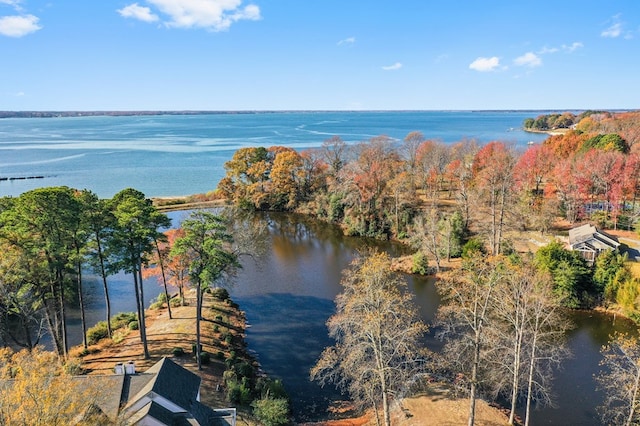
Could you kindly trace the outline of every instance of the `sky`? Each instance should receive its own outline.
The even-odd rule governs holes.
[[[640,0],[581,1],[459,0],[109,0],[0,0],[0,110],[495,110],[525,110],[640,109]]]

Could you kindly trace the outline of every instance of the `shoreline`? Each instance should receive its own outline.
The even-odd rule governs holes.
[[[528,128],[523,128],[522,130],[527,133],[540,134],[546,134],[552,136],[562,135],[567,133],[573,129],[560,129],[544,130],[540,130]]]

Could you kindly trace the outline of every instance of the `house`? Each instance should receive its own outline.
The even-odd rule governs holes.
[[[569,249],[579,251],[581,255],[588,263],[593,263],[600,252],[607,250],[619,250],[620,244],[616,238],[604,232],[599,230],[594,225],[586,224],[569,230]]]
[[[188,425],[210,426],[227,425],[236,426],[236,408],[220,409],[214,410],[200,402],[200,377],[165,357],[143,373],[136,373],[134,363],[117,364],[115,368],[116,375],[94,376],[78,376],[77,380],[85,380],[88,386],[96,386],[101,390],[94,410],[112,420],[125,418],[125,424],[144,426],[175,426]]]

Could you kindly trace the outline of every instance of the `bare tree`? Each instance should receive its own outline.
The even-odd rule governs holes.
[[[440,273],[441,261],[441,253],[445,247],[446,241],[440,230],[440,225],[441,215],[437,208],[428,208],[423,214],[416,217],[412,227],[412,232],[411,245],[415,248],[426,254],[430,254],[435,263],[436,273]]]
[[[382,406],[385,425],[390,426],[390,400],[400,394],[420,369],[423,351],[420,346],[420,340],[427,328],[419,318],[417,309],[404,281],[395,273],[391,271],[391,261],[387,254],[375,253],[356,259],[345,273],[342,282],[344,291],[336,297],[336,312],[327,322],[330,336],[336,340],[335,345],[325,349],[311,372],[311,379],[319,381],[321,385],[332,383],[349,393],[357,406],[362,407],[370,404],[376,413],[376,420],[379,425],[378,406]]]
[[[399,149],[401,155],[406,165],[406,170],[409,175],[409,182],[412,189],[415,187],[415,183],[418,165],[418,151],[420,146],[425,140],[424,135],[418,131],[412,131],[403,140],[402,144]]]
[[[489,335],[486,328],[491,326],[490,321],[494,292],[501,277],[500,268],[479,253],[473,253],[471,257],[464,260],[462,273],[449,274],[437,282],[439,292],[443,295],[444,303],[438,311],[437,323],[441,328],[439,336],[446,339],[445,356],[449,361],[451,369],[460,373],[468,383],[469,405],[468,425],[473,426],[475,419],[475,405],[483,379],[484,371],[488,366],[485,362],[492,345],[488,344]]]
[[[483,200],[488,210],[489,218],[481,223],[488,223],[488,229],[483,230],[488,236],[492,255],[499,254],[505,228],[506,217],[513,205],[512,201],[514,156],[511,148],[501,142],[491,142],[480,149],[474,159],[473,168],[475,187],[480,199]]]
[[[553,292],[553,285],[549,274],[537,271],[531,263],[525,260],[515,262],[505,259],[500,263],[505,272],[504,279],[499,282],[494,293],[493,326],[489,329],[492,334],[493,348],[490,376],[493,388],[510,398],[510,411],[509,424],[513,424],[518,401],[523,397],[526,402],[525,425],[530,421],[530,403],[534,400],[540,404],[551,403],[550,384],[553,376],[552,371],[568,353],[563,342],[563,336],[570,324],[561,312],[561,304]]]
[[[346,152],[348,148],[344,141],[338,136],[334,136],[329,139],[325,140],[322,145],[322,154],[330,169],[329,174],[336,179],[337,179],[341,170],[344,166],[346,162]]]
[[[604,422],[628,426],[640,423],[640,343],[637,338],[626,335],[616,335],[610,343],[602,348],[603,359],[600,364],[603,368],[596,377],[599,387],[606,392],[603,406],[598,408]]]

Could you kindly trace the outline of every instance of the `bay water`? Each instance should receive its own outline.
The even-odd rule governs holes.
[[[465,139],[476,139],[480,144],[499,139],[524,148],[529,141],[541,142],[547,135],[527,133],[521,129],[524,119],[543,113],[532,111],[383,111],[377,112],[297,112],[225,113],[193,115],[97,116],[46,118],[0,118],[0,178],[43,177],[39,179],[0,180],[0,196],[13,196],[38,187],[63,185],[79,189],[89,189],[106,199],[124,188],[133,187],[152,197],[187,195],[212,191],[224,174],[224,165],[238,148],[281,145],[300,150],[320,147],[323,141],[337,135],[348,144],[359,143],[383,134],[399,142],[412,131],[421,131],[426,138],[452,143]]]

